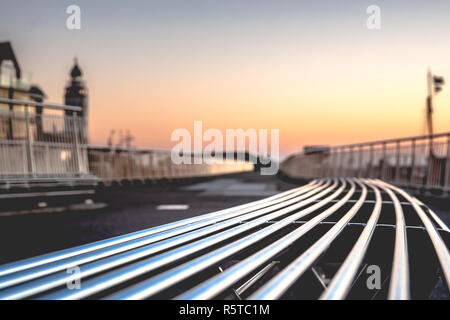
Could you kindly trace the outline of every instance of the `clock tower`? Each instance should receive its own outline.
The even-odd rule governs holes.
[[[88,100],[87,89],[85,83],[82,79],[82,72],[79,66],[76,57],[74,60],[74,65],[70,73],[71,78],[68,83],[67,87],[65,89],[65,94],[64,101],[66,105],[71,106],[78,106],[82,108],[81,112],[76,112],[77,116],[81,117],[82,121],[81,123],[84,129],[81,135],[82,139],[82,143],[87,143],[88,139],[87,129],[88,121]],[[72,116],[74,112],[66,110],[66,116]]]

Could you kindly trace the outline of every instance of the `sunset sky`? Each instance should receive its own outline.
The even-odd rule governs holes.
[[[78,57],[89,91],[89,127],[91,143],[104,145],[111,129],[130,129],[136,139],[134,144],[141,147],[171,148],[175,143],[170,141],[171,132],[179,127],[192,130],[194,120],[202,120],[204,128],[233,129],[280,129],[280,149],[282,156],[300,150],[304,144],[337,144],[423,134],[424,124],[427,67],[450,82],[450,1],[291,1],[235,0],[88,1],[34,1],[16,0],[0,2],[0,41],[11,41],[25,77],[40,85],[49,97],[47,101],[62,103],[63,91],[74,56]],[[437,132],[450,131],[450,84],[435,98],[435,126]],[[67,30],[66,25],[66,7],[75,3],[81,7],[81,30]],[[368,30],[366,7],[376,3],[381,9],[381,30]]]

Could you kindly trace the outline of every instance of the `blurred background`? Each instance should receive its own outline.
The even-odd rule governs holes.
[[[280,128],[280,157],[302,150],[303,145],[320,144],[338,144],[423,134],[425,129],[426,68],[445,77],[450,73],[450,27],[447,14],[450,8],[449,1],[376,1],[381,10],[381,29],[368,30],[366,9],[374,1],[234,1],[133,1],[133,5],[124,1],[75,1],[81,10],[81,30],[66,29],[67,8],[74,1],[2,1],[0,13],[0,41],[11,41],[22,68],[23,77],[40,85],[50,102],[63,102],[63,87],[76,55],[89,89],[89,135],[91,144],[105,144],[112,129],[131,129],[135,146],[171,149],[170,133],[178,127],[193,130],[193,120],[202,120],[204,128],[233,128]],[[435,132],[447,131],[450,118],[450,91],[444,89],[435,100]]]

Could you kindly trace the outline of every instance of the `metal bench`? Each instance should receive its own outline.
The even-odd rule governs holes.
[[[304,186],[258,201],[148,229],[0,266],[0,299],[99,299],[215,299],[300,299],[304,298],[333,299],[406,299],[427,298],[437,284],[447,290],[450,282],[449,229],[431,209],[399,188],[379,180],[350,178],[340,179],[316,179]]]

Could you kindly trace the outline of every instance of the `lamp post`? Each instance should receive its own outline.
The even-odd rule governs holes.
[[[427,76],[427,87],[428,93],[426,101],[427,122],[428,134],[431,135],[433,134],[433,125],[432,121],[433,105],[432,106],[433,95],[435,95],[441,91],[442,87],[445,83],[444,78],[440,76],[433,75],[430,69],[428,69]]]
[[[427,185],[430,184],[431,173],[432,169],[433,149],[433,123],[432,119],[433,107],[432,103],[433,101],[433,95],[435,95],[441,91],[443,86],[445,82],[443,77],[439,76],[433,75],[430,69],[428,69],[427,76],[427,87],[428,93],[426,101],[426,114],[427,112],[426,118],[429,137],[429,153],[428,166],[427,181]]]

